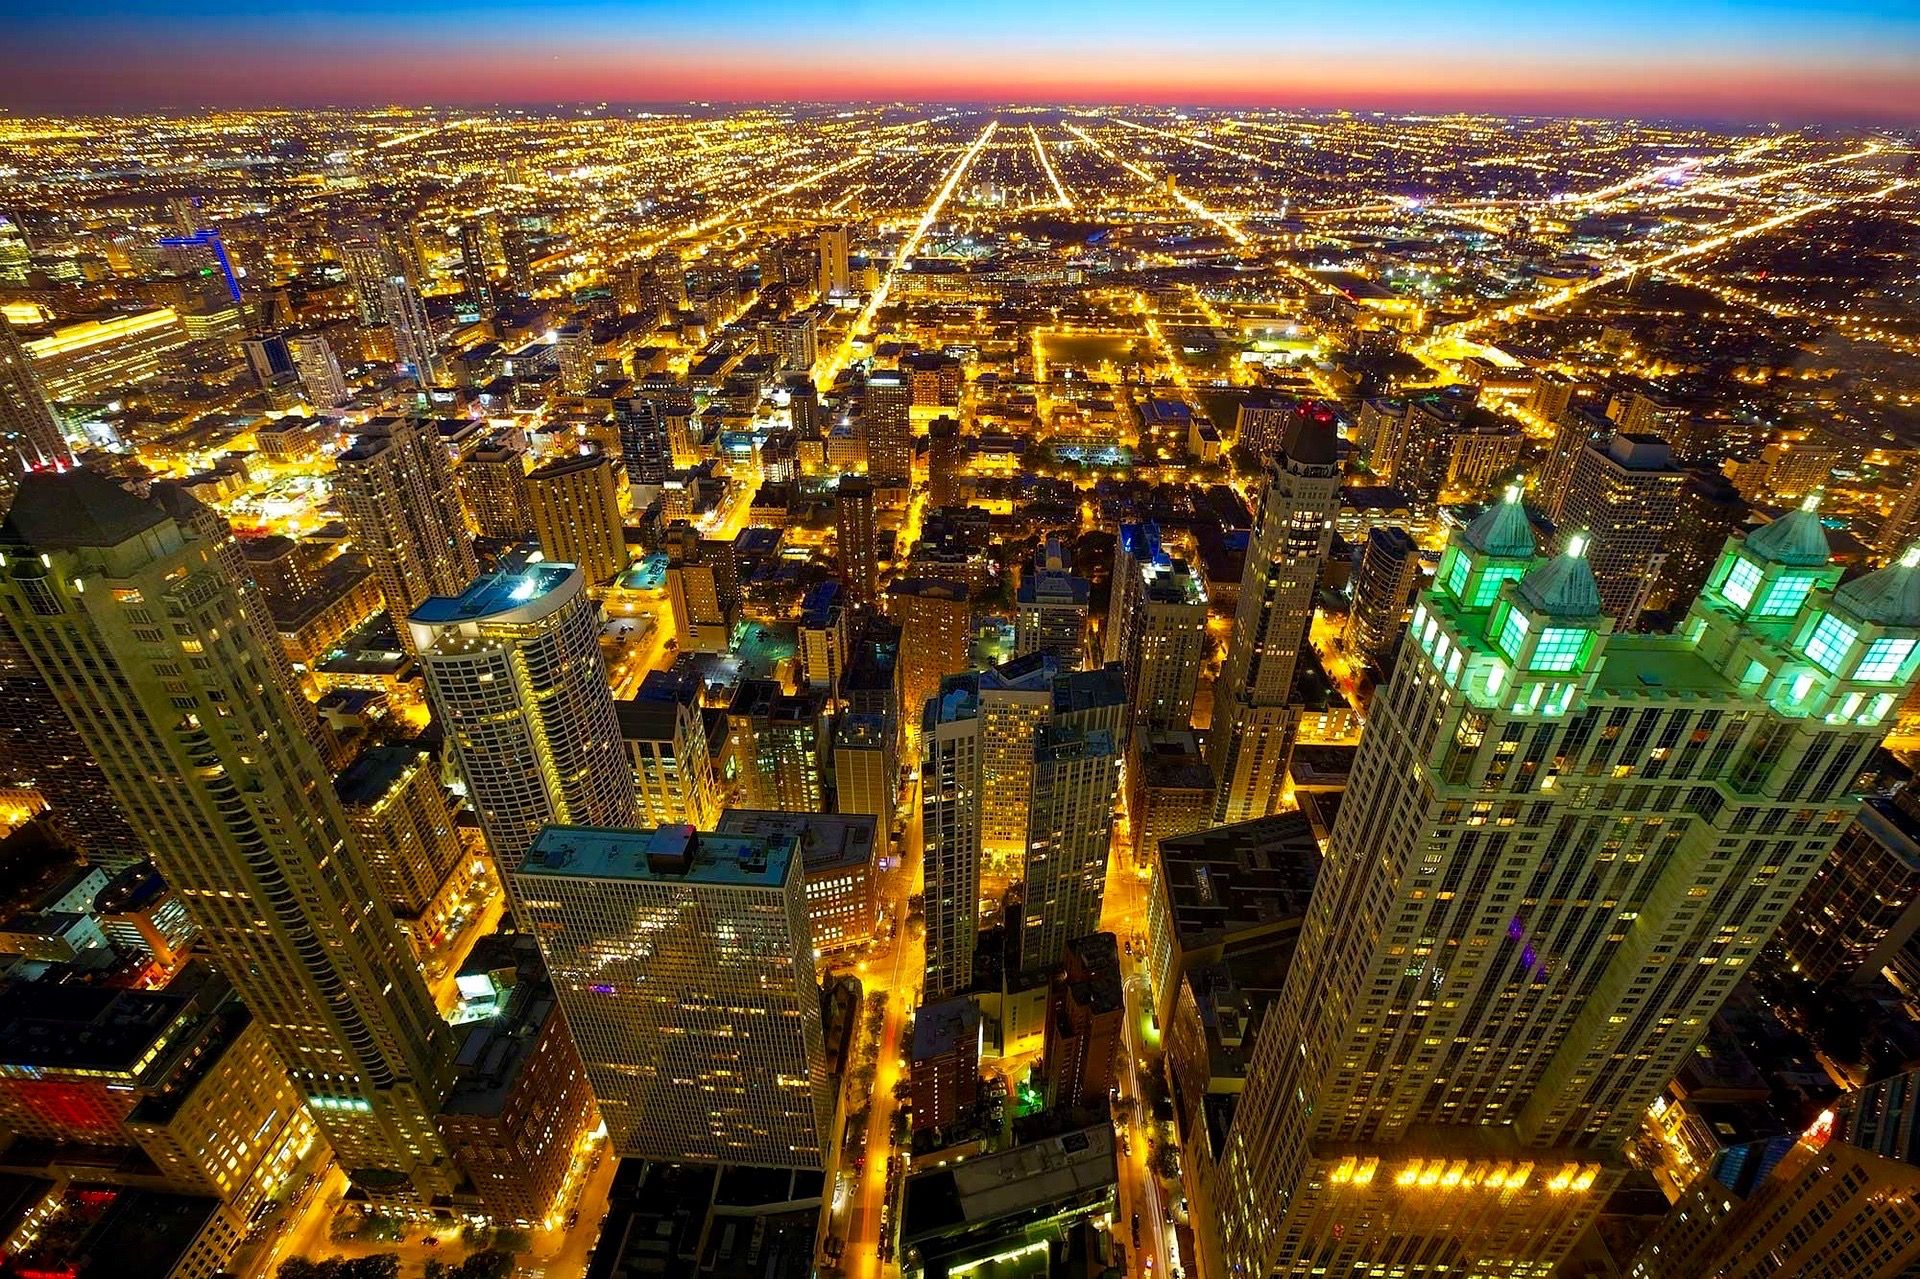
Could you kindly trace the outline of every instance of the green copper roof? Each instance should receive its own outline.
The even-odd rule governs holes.
[[[1916,557],[1911,552],[1901,561],[1842,585],[1835,593],[1833,601],[1862,620],[1888,626],[1920,627],[1920,565],[1912,562]]]
[[[1570,553],[1560,555],[1529,571],[1520,581],[1518,591],[1533,607],[1550,616],[1583,618],[1601,615],[1603,610],[1596,580],[1584,556]]]
[[[1509,489],[1504,500],[1490,506],[1471,523],[1464,534],[1465,540],[1478,551],[1489,556],[1505,558],[1531,558],[1536,550],[1536,542],[1531,526],[1520,501],[1518,488]]]
[[[1812,506],[1800,507],[1748,534],[1745,540],[1745,548],[1751,554],[1766,561],[1792,567],[1824,567],[1829,563],[1830,549],[1825,530]]]

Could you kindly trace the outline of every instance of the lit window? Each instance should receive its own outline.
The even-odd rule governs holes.
[[[1490,607],[1504,582],[1520,578],[1526,571],[1524,566],[1501,565],[1487,568],[1479,581],[1470,606],[1476,609]]]
[[[1529,669],[1547,671],[1570,671],[1578,668],[1584,653],[1588,633],[1580,628],[1549,627],[1544,629],[1529,662]]]
[[[1751,562],[1737,556],[1722,587],[1722,594],[1737,607],[1744,609],[1749,605],[1762,576],[1761,570]]]
[[[1871,682],[1887,682],[1896,678],[1916,646],[1916,641],[1909,639],[1881,638],[1872,642],[1855,672],[1855,678]]]
[[[1755,616],[1772,618],[1791,617],[1797,613],[1813,588],[1814,580],[1811,575],[1788,575],[1780,578],[1773,584],[1755,612]]]
[[[1469,573],[1470,565],[1466,556],[1456,551],[1454,559],[1449,571],[1447,582],[1448,591],[1457,599],[1463,600],[1463,594]]]
[[[1510,608],[1505,616],[1498,640],[1499,647],[1511,658],[1517,659],[1519,650],[1525,639],[1529,628],[1526,616],[1517,609]]]
[[[1837,674],[1843,660],[1857,637],[1857,630],[1831,614],[1823,614],[1806,644],[1806,656],[1829,674]]]

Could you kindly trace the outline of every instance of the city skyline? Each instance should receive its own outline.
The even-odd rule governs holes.
[[[1522,11],[1488,0],[1438,11],[1399,0],[1361,12],[1315,2],[1275,14],[1232,0],[1162,11],[1135,0],[1117,6],[1035,9],[997,0],[982,5],[891,11],[868,5],[745,0],[689,8],[643,0],[573,0],[543,9],[534,29],[515,5],[434,0],[395,16],[364,0],[334,0],[263,9],[218,0],[186,10],[137,0],[96,6],[81,14],[0,5],[16,54],[0,99],[7,110],[65,112],[397,105],[759,103],[771,102],[1110,103],[1896,124],[1920,121],[1920,84],[1909,72],[1920,55],[1920,21],[1906,5],[1858,0],[1815,11],[1773,0],[1744,0],[1731,6],[1579,5],[1563,0]]]

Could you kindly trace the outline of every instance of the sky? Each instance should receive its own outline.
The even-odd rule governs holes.
[[[376,0],[52,0],[0,0],[0,111],[56,113],[245,106],[841,101],[1146,103],[1657,116],[1760,122],[1920,125],[1920,0],[1112,0]]]

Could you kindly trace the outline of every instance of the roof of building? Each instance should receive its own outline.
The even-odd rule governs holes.
[[[415,747],[391,744],[371,746],[362,751],[336,779],[336,791],[342,803],[351,806],[373,805],[386,796],[403,776],[425,758],[425,753]]]
[[[3,528],[12,540],[43,549],[103,548],[119,545],[170,518],[159,503],[133,495],[106,476],[82,467],[61,471],[36,471],[23,477]]]
[[[1303,919],[1322,859],[1310,822],[1300,812],[1287,812],[1160,841],[1160,861],[1173,925],[1183,947],[1190,949],[1223,941],[1237,933],[1265,929]]]
[[[1826,531],[1814,510],[1807,506],[1802,506],[1748,533],[1743,544],[1747,552],[1763,560],[1791,567],[1823,567],[1829,563],[1830,547]]]
[[[785,885],[799,845],[791,836],[757,837],[704,834],[685,824],[648,830],[556,825],[545,828],[525,854],[518,873],[528,875],[709,884],[719,886],[778,888]]]
[[[804,870],[809,875],[871,862],[879,845],[877,820],[873,815],[852,813],[806,813],[768,810],[726,809],[715,828],[715,834],[767,839],[779,838],[795,840],[801,851]]]
[[[963,996],[951,998],[923,1006],[916,1011],[911,1046],[912,1060],[922,1061],[957,1050],[969,1039],[977,1039],[982,1024],[979,1007],[969,998]]]
[[[510,615],[526,612],[529,618],[538,615],[540,603],[558,595],[570,578],[580,577],[578,567],[568,564],[543,561],[531,564],[516,572],[497,572],[478,577],[460,596],[435,596],[423,601],[410,616],[409,622],[416,625],[446,625],[490,619],[505,619]]]
[[[1519,583],[1519,591],[1526,601],[1542,612],[1554,617],[1585,618],[1600,616],[1603,612],[1598,586],[1585,556],[1569,553],[1557,556],[1528,571]]]
[[[1516,488],[1509,490],[1502,501],[1490,505],[1469,525],[1464,534],[1465,541],[1483,554],[1499,558],[1531,558],[1536,552],[1536,539]]]
[[[910,1241],[978,1227],[1057,1204],[1098,1199],[1102,1188],[1116,1184],[1118,1172],[1112,1126],[1104,1122],[945,1167],[914,1174],[907,1179],[902,1217],[903,1238]]]
[[[1900,561],[1844,584],[1835,592],[1834,600],[1862,620],[1887,626],[1920,627],[1920,563],[1912,562],[1918,558],[1915,552],[1909,552]]]

